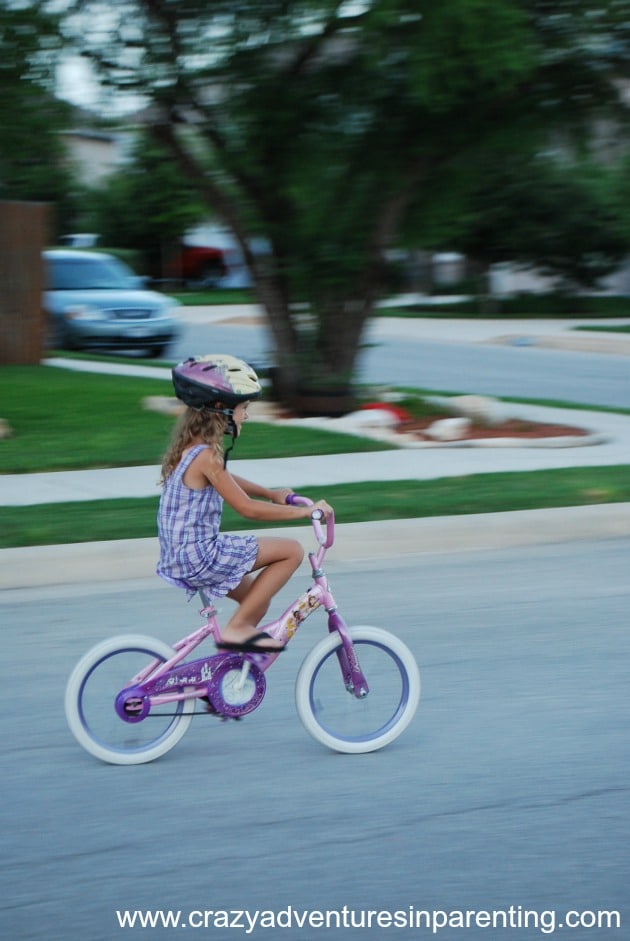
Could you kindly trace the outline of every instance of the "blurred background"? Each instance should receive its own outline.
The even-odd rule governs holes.
[[[40,329],[39,295],[54,277],[39,259],[44,247],[99,249],[124,261],[140,281],[133,284],[169,293],[190,290],[246,290],[265,310],[273,349],[278,395],[289,403],[311,389],[350,390],[367,324],[381,300],[395,294],[423,312],[439,297],[455,314],[627,313],[630,284],[629,18],[626,1],[595,9],[587,2],[452,2],[447,5],[379,0],[347,3],[244,2],[235,17],[230,3],[204,4],[159,4],[4,3],[0,9],[2,140],[0,144],[0,362],[35,362],[47,345],[79,345],[90,312],[46,310],[64,329]],[[165,352],[176,333],[165,328],[145,346],[156,355]],[[20,324],[29,338],[15,343]],[[134,320],[131,300],[124,319]]]

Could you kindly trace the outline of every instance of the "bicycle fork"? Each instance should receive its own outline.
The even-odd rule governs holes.
[[[339,614],[335,607],[328,610],[328,629],[330,633],[337,632],[341,638],[342,644],[336,652],[337,657],[346,689],[357,698],[365,698],[369,692],[369,687],[366,679],[362,671],[357,657],[356,650],[344,620]]]
[[[338,611],[335,600],[329,588],[327,579],[323,571],[316,566],[312,552],[309,556],[313,570],[314,588],[310,591],[317,596],[318,601],[325,609],[328,615],[328,630],[331,634],[336,632],[341,640],[341,645],[336,652],[345,688],[351,694],[360,699],[365,698],[369,692],[369,686],[360,666],[355,647],[346,623]]]

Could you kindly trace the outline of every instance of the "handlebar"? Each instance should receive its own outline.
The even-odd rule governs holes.
[[[334,542],[334,513],[330,514],[326,522],[326,534],[324,534],[321,522],[325,516],[321,509],[317,508],[311,512],[311,520],[316,540],[319,546],[325,549],[330,548]],[[286,499],[286,503],[290,505],[301,506],[313,506],[313,501],[306,497],[291,492]]]

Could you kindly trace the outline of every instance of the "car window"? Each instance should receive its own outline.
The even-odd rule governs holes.
[[[48,274],[49,290],[88,290],[129,289],[137,286],[132,272],[122,263],[116,259],[96,258],[49,258],[47,259],[48,267]]]

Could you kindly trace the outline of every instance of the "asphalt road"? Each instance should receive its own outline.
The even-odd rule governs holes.
[[[325,622],[315,614],[272,670],[266,699],[258,711],[235,725],[200,717],[173,751],[153,764],[126,768],[105,766],[81,751],[66,729],[62,706],[65,679],[78,657],[95,642],[114,633],[143,632],[171,641],[198,623],[194,605],[157,580],[1,593],[7,711],[2,727],[3,896],[0,937],[20,941],[113,941],[119,937],[182,938],[182,928],[120,929],[116,910],[180,911],[189,926],[183,936],[229,941],[240,936],[307,941],[318,939],[417,939],[432,936],[430,928],[297,928],[195,927],[190,911],[255,910],[336,911],[360,919],[366,910],[512,911],[512,919],[528,917],[530,927],[519,931],[445,927],[434,935],[448,941],[486,937],[533,939],[557,931],[579,941],[627,937],[630,914],[628,680],[630,658],[628,557],[630,539],[405,558],[401,566],[339,563],[329,569],[340,608],[350,622],[386,625],[411,646],[422,670],[423,696],[417,719],[398,742],[370,756],[339,756],[309,738],[294,713],[292,687],[296,669]],[[601,910],[621,912],[621,930],[593,927],[561,931],[568,910],[591,913],[582,917],[590,926]]]
[[[525,346],[489,346],[459,343],[442,343],[433,341],[411,342],[391,339],[367,349],[360,360],[360,374],[364,381],[417,386],[427,389],[485,395],[542,399],[610,407],[630,407],[630,361],[627,356],[554,350]]]
[[[369,333],[358,364],[358,376],[361,381],[401,386],[407,385],[440,391],[565,401],[598,406],[630,408],[630,358],[623,355],[548,349],[532,345],[497,345],[469,342],[441,342],[429,339],[417,340],[411,335],[401,337],[384,335],[382,331]],[[257,365],[270,364],[272,347],[266,327],[252,323],[238,325],[218,324],[187,324],[181,337],[169,355],[177,359],[202,352],[229,351]],[[509,332],[509,321],[504,329]]]

